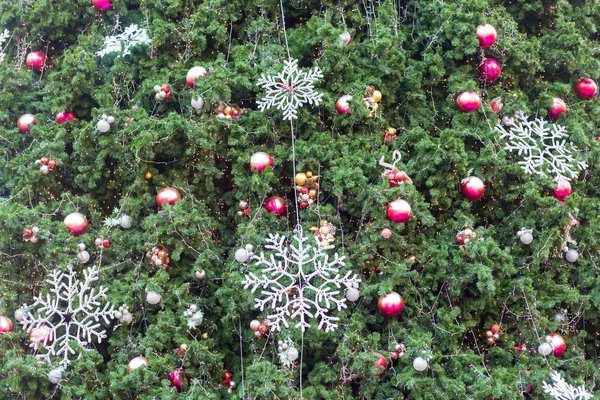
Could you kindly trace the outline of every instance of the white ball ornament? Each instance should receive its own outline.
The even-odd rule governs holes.
[[[109,124],[113,124],[115,122],[115,118],[112,116],[108,116],[107,119],[106,119]]]
[[[428,361],[421,357],[416,357],[413,362],[413,366],[415,370],[420,372],[425,371],[428,367]]]
[[[566,252],[565,256],[568,262],[573,263],[577,261],[579,256],[579,253],[574,249],[570,249]]]
[[[42,175],[47,175],[49,172],[49,167],[46,165],[41,165],[39,170]]]
[[[206,276],[206,274],[205,270],[200,270],[202,271],[196,271],[195,274],[196,279],[200,279],[201,280],[205,278]]]
[[[110,130],[110,124],[105,120],[103,119],[99,121],[98,122],[96,126],[97,130],[104,133]]]
[[[543,356],[546,356],[550,355],[553,351],[553,349],[550,343],[544,342],[538,346],[538,353]]]
[[[533,235],[531,230],[529,229],[523,229],[517,233],[518,236],[520,240],[523,244],[528,245],[533,242]]]
[[[84,243],[80,243],[78,246],[78,248],[80,251],[84,251],[86,249],[86,245]]]
[[[35,234],[39,233],[40,230],[39,227],[35,226],[32,229],[32,233]]]
[[[348,288],[345,295],[347,300],[353,302],[357,301],[358,300],[360,296],[360,292],[358,289],[354,288]]]
[[[90,259],[90,257],[89,253],[85,250],[82,250],[77,253],[77,259],[83,263],[83,264],[87,263]]]
[[[36,243],[38,242],[38,238],[35,236],[31,237],[29,240],[30,242],[35,244]]]
[[[61,367],[52,370],[48,372],[47,376],[49,380],[51,383],[55,384],[59,383],[62,378],[62,375],[64,371],[65,370]]]
[[[146,296],[146,301],[150,304],[155,305],[161,302],[162,296],[158,293],[155,291],[149,291]]]
[[[242,248],[237,250],[236,251],[234,256],[236,260],[237,261],[241,263],[245,263],[249,258],[249,255],[247,250],[245,248]]]
[[[132,224],[131,217],[127,215],[124,215],[120,217],[120,225],[123,229],[127,229],[131,227]]]
[[[250,327],[253,331],[257,331],[260,325],[260,321],[256,320],[252,320],[250,323]]]
[[[298,359],[299,355],[299,354],[298,350],[294,347],[289,347],[286,352],[287,356],[289,360],[294,361]]]
[[[22,308],[18,308],[15,312],[14,316],[16,321],[20,322],[24,320],[26,314],[24,309]]]
[[[202,96],[197,97],[199,98],[192,98],[191,103],[192,107],[197,110],[202,108],[204,104],[204,100]]]

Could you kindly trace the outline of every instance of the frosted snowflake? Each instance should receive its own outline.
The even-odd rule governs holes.
[[[6,47],[2,47],[5,41],[9,38],[10,34],[8,30],[6,28],[2,34],[0,34],[0,65],[3,62],[6,56],[6,55],[5,51]]]
[[[107,289],[100,286],[97,290],[91,286],[98,278],[99,270],[97,265],[83,270],[84,281],[78,280],[75,272],[69,264],[66,272],[54,270],[48,275],[49,290],[51,294],[41,295],[34,297],[35,303],[30,306],[24,305],[26,313],[21,321],[23,328],[29,332],[33,329],[45,329],[47,333],[42,340],[32,341],[31,347],[37,350],[45,350],[44,354],[37,355],[39,358],[50,363],[53,357],[60,358],[59,364],[65,366],[70,363],[69,356],[77,354],[77,350],[72,347],[70,341],[76,341],[84,348],[95,339],[100,343],[106,336],[106,330],[98,331],[100,318],[107,324],[115,317],[116,310],[108,301],[102,308],[100,300],[105,298]],[[39,306],[35,314],[30,311]]]
[[[583,385],[577,388],[567,383],[562,377],[559,372],[553,371],[550,376],[554,384],[549,384],[544,381],[543,386],[544,392],[549,394],[557,400],[587,400],[592,399],[593,395],[589,393]]]
[[[120,34],[112,36],[107,36],[105,39],[104,48],[95,54],[99,56],[103,56],[115,52],[122,52],[122,57],[131,53],[131,48],[139,44],[148,44],[152,42],[148,35],[148,31],[135,24],[132,24],[124,30],[124,32]]]
[[[518,162],[526,173],[564,178],[568,179],[578,177],[579,171],[587,168],[587,163],[574,159],[573,154],[579,151],[573,143],[566,146],[567,131],[565,127],[558,124],[548,124],[544,119],[538,118],[531,121],[521,112],[517,112],[515,121],[508,130],[498,125],[495,129],[501,133],[501,138],[509,138],[505,146],[506,151],[515,151],[524,157],[524,161]]]
[[[288,328],[288,317],[292,319],[296,318],[300,320],[295,326],[305,330],[309,327],[311,318],[320,319],[318,328],[332,331],[338,326],[336,321],[340,319],[327,314],[333,306],[339,311],[346,308],[346,299],[342,293],[341,299],[337,299],[340,287],[357,288],[360,281],[350,270],[342,277],[339,273],[339,268],[345,266],[344,257],[339,257],[336,252],[332,261],[324,251],[334,246],[312,246],[307,243],[311,239],[304,237],[300,231],[292,237],[296,244],[284,245],[285,237],[278,234],[274,235],[270,234],[265,248],[274,252],[266,257],[263,252],[258,256],[253,257],[256,266],[265,266],[259,277],[250,271],[243,280],[244,288],[252,287],[251,292],[254,293],[260,286],[262,298],[255,298],[255,308],[270,308],[270,315],[267,316],[269,327],[275,331],[281,330],[281,324]]]
[[[266,77],[263,73],[257,85],[261,87],[266,91],[265,96],[256,102],[261,111],[274,107],[283,110],[284,120],[288,120],[297,119],[297,109],[301,107],[306,103],[317,106],[319,105],[323,94],[318,92],[314,91],[314,83],[324,77],[317,65],[312,71],[304,72],[298,69],[298,61],[293,59],[285,61],[285,65],[282,72],[274,76]]]

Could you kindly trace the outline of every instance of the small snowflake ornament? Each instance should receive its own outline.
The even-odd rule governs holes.
[[[283,110],[285,120],[297,119],[297,109],[302,107],[306,103],[317,106],[319,105],[323,94],[314,91],[314,83],[323,77],[321,70],[317,67],[307,72],[298,69],[298,61],[293,59],[284,62],[285,65],[282,72],[274,76],[267,77],[263,74],[257,84],[266,92],[264,97],[256,102],[261,112],[271,108]]]
[[[292,365],[294,361],[298,359],[299,353],[292,339],[288,337],[285,341],[278,341],[278,355],[280,362],[283,366],[283,367],[288,368]]]
[[[48,294],[34,297],[35,302],[30,306],[24,305],[23,309],[27,311],[20,322],[26,331],[37,329],[43,326],[48,328],[52,342],[46,341],[40,349],[40,342],[34,341],[31,345],[34,349],[44,351],[38,358],[49,363],[53,361],[66,367],[70,362],[70,357],[78,354],[79,349],[72,348],[70,341],[75,341],[84,348],[95,340],[99,343],[107,337],[105,330],[100,330],[100,321],[108,324],[117,315],[114,306],[107,302],[102,306],[101,301],[105,299],[107,289],[101,286],[97,289],[91,286],[98,280],[99,270],[97,265],[83,270],[83,282],[76,277],[76,271],[69,265],[66,272],[54,269],[49,275],[48,281],[50,288]]]
[[[589,166],[583,161],[578,160],[573,156],[579,152],[575,145],[565,143],[568,136],[566,128],[558,124],[550,124],[540,117],[530,121],[521,111],[515,115],[515,122],[507,125],[511,128],[507,129],[499,125],[494,128],[501,134],[500,139],[508,138],[504,148],[508,151],[515,152],[525,160],[517,162],[526,173],[568,179],[577,178],[580,170],[583,170]]]
[[[311,318],[319,319],[318,329],[331,331],[337,328],[339,319],[328,314],[334,308],[339,311],[347,307],[343,289],[358,287],[360,280],[352,271],[347,271],[344,275],[340,275],[340,268],[345,266],[344,258],[335,253],[332,260],[325,251],[334,246],[309,245],[314,241],[302,235],[302,231],[298,228],[289,246],[284,245],[286,238],[278,234],[274,235],[270,234],[265,248],[274,251],[266,256],[262,251],[260,256],[254,256],[255,266],[265,266],[257,275],[250,271],[243,280],[244,289],[251,287],[252,294],[261,287],[261,297],[255,299],[255,308],[268,309],[270,313],[267,317],[269,328],[275,331],[281,330],[281,324],[289,328],[288,319],[298,319],[296,326],[305,331],[310,325]]]
[[[198,310],[198,308],[195,304],[190,306],[189,306],[185,312],[184,313],[184,317],[188,318],[188,320],[187,325],[189,329],[194,329],[203,322],[203,315],[202,311]]]
[[[559,372],[554,371],[549,375],[554,383],[553,384],[549,384],[544,381],[543,386],[544,392],[550,394],[555,400],[588,400],[593,398],[593,394],[589,393],[584,386],[574,387],[566,382]]]

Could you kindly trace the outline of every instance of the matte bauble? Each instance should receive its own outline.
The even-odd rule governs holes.
[[[127,229],[131,227],[132,225],[131,217],[127,215],[122,215],[120,218],[120,225],[123,229]]]
[[[547,114],[550,119],[554,120],[558,119],[560,115],[566,113],[567,109],[565,102],[562,99],[558,98],[553,98],[553,102],[552,106],[548,109],[548,113]]]
[[[9,332],[13,331],[14,327],[13,322],[6,316],[2,314],[0,314],[0,335]]]
[[[207,71],[204,67],[200,66],[193,66],[188,72],[186,76],[186,81],[188,85],[190,88],[194,88],[195,83],[195,79],[199,77],[206,77],[208,72]]]
[[[346,291],[345,295],[347,300],[353,302],[357,301],[358,300],[360,296],[360,292],[358,289],[354,288],[348,288]]]
[[[476,27],[476,34],[478,38],[480,46],[484,48],[491,47],[495,42],[497,38],[497,33],[495,29],[492,25],[486,24],[482,24]]]
[[[182,392],[182,380],[188,381],[189,383],[189,377],[185,375],[184,368],[180,367],[176,368],[170,373],[168,378],[172,385],[176,388],[177,392]]]
[[[42,69],[46,67],[47,59],[46,54],[41,51],[33,51],[28,54],[26,58],[26,64],[28,68],[36,72],[40,72]]]
[[[51,383],[55,384],[59,383],[62,378],[63,373],[65,368],[61,367],[60,367],[50,370],[47,375],[48,379]]]
[[[479,67],[479,78],[483,81],[490,83],[496,80],[500,76],[501,72],[501,65],[496,59],[486,58]]]
[[[549,343],[543,342],[545,343],[541,343],[538,347],[538,353],[543,356],[547,356],[551,354],[553,350],[551,345]]]
[[[92,0],[92,4],[98,11],[102,12],[107,10],[111,8],[112,6],[111,1],[109,0]]]
[[[578,97],[584,100],[590,100],[597,96],[598,92],[598,87],[596,83],[593,79],[585,78],[587,79],[580,79],[575,85],[575,92]]]
[[[264,204],[264,208],[269,212],[274,213],[277,217],[281,217],[287,214],[287,206],[286,201],[282,197],[276,196],[271,197],[267,198]]]
[[[149,359],[143,356],[139,356],[134,358],[128,363],[129,371],[132,372],[140,367],[149,365]]]
[[[404,303],[402,298],[397,292],[391,292],[387,294],[379,297],[378,304],[378,308],[381,314],[386,317],[390,318],[398,316],[402,311],[404,307]]]
[[[18,119],[17,123],[17,127],[20,131],[22,133],[29,133],[30,130],[30,126],[36,125],[36,119],[34,115],[32,114],[24,114]]]
[[[346,114],[350,115],[351,113],[349,103],[352,99],[352,96],[348,95],[344,95],[339,98],[336,102],[336,110],[338,114]]]
[[[520,240],[523,244],[528,245],[533,241],[533,236],[531,232],[523,232],[519,237]]]
[[[236,251],[234,257],[236,261],[241,262],[239,263],[244,263],[249,259],[249,255],[245,248],[241,248],[237,250]]]
[[[467,91],[459,94],[456,99],[456,104],[459,109],[464,112],[469,112],[477,110],[479,108],[481,101],[479,95],[474,91]]]
[[[569,249],[565,254],[565,257],[568,262],[573,263],[577,261],[579,256],[579,254],[577,250],[573,249]]]
[[[381,233],[381,236],[385,239],[389,239],[392,235],[392,231],[390,229],[386,228],[384,228]]]
[[[569,196],[572,192],[572,190],[571,185],[569,181],[563,178],[559,178],[557,181],[557,185],[553,190],[553,196],[558,199],[561,203],[563,203],[565,198]]]
[[[24,308],[18,308],[15,312],[14,317],[15,315],[15,320],[19,322],[23,321],[25,319],[26,313]]]
[[[77,252],[76,256],[78,260],[82,262],[83,264],[87,263],[90,259],[90,254],[86,250],[82,250],[78,252]]]
[[[413,366],[415,370],[420,372],[425,371],[428,367],[428,361],[421,357],[416,357],[413,362]]]
[[[86,217],[81,213],[76,212],[74,213],[68,214],[64,220],[64,224],[72,235],[79,236],[83,234],[87,231],[88,227],[88,221]]]
[[[257,152],[252,155],[250,159],[250,168],[259,171],[257,172],[261,172],[267,167],[273,167],[274,164],[273,159],[268,153],[264,152]]]
[[[75,119],[75,114],[72,112],[64,111],[60,111],[62,112],[57,113],[55,119],[56,123],[61,124],[65,122],[70,120]]]
[[[560,335],[555,333],[551,333],[546,336],[546,342],[550,344],[553,350],[554,357],[561,357],[565,353],[567,346],[565,339]]]
[[[411,218],[412,214],[412,209],[409,203],[402,199],[398,199],[388,204],[387,211],[387,217],[390,221],[398,223],[405,223]]]
[[[110,125],[108,121],[103,119],[102,119],[97,122],[96,127],[97,130],[104,133],[109,131],[110,129]]]
[[[261,324],[259,320],[252,320],[250,323],[250,327],[253,331],[257,331],[259,327]]]
[[[42,175],[46,175],[48,174],[50,170],[48,166],[46,165],[41,165],[39,170]]]
[[[471,201],[475,201],[484,196],[485,186],[483,182],[480,178],[474,176],[470,176],[462,180],[460,186],[460,191],[464,197]]]
[[[181,196],[177,189],[171,187],[167,187],[160,190],[157,194],[156,198],[156,202],[159,208],[161,208],[165,202],[171,205],[173,205],[181,200]]]
[[[203,107],[204,103],[204,98],[201,96],[200,96],[196,98],[192,98],[191,103],[191,104],[194,109],[200,109]]]
[[[150,304],[155,305],[161,302],[162,296],[158,293],[154,291],[148,291],[146,297],[146,301]]]
[[[294,361],[297,359],[298,359],[299,354],[298,350],[294,347],[289,347],[286,352],[287,356],[287,357],[290,361]]]
[[[375,369],[377,373],[377,375],[382,376],[386,373],[388,364],[387,365],[387,361],[383,355],[379,353],[374,353],[378,358],[375,363]]]

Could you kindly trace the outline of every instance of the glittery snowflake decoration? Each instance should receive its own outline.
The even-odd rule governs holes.
[[[35,350],[41,350],[45,352],[36,356],[42,360],[50,363],[54,357],[59,359],[58,363],[66,367],[70,362],[70,356],[78,354],[78,350],[71,347],[71,341],[76,341],[84,348],[96,340],[100,343],[106,336],[106,330],[99,330],[101,320],[108,324],[117,312],[111,304],[107,301],[102,308],[100,301],[105,298],[107,289],[100,286],[97,290],[91,286],[98,278],[99,270],[97,265],[83,270],[84,281],[77,279],[76,272],[69,265],[66,272],[54,270],[49,274],[49,294],[34,297],[35,303],[29,306],[22,307],[27,311],[20,322],[27,332],[42,328],[48,332],[44,341],[33,341],[31,345]],[[30,310],[37,309],[34,313]]]
[[[562,377],[559,372],[553,371],[550,376],[554,384],[549,384],[544,381],[543,386],[544,392],[549,394],[557,400],[588,400],[593,398],[593,395],[586,390],[585,386],[575,387],[567,383]]]
[[[548,124],[544,119],[538,118],[531,121],[521,112],[517,112],[514,122],[507,131],[503,126],[497,126],[496,130],[501,133],[500,139],[509,138],[504,148],[508,151],[515,152],[519,155],[524,157],[524,161],[517,162],[527,174],[548,175],[557,178],[562,177],[566,179],[576,178],[581,170],[587,168],[587,163],[574,159],[573,154],[579,151],[574,144],[566,145],[567,131],[565,127],[558,124]]]
[[[190,305],[186,310],[183,315],[188,319],[187,323],[188,329],[194,329],[202,323],[203,319],[203,314],[201,310],[198,310],[198,307],[195,305]]]
[[[107,36],[105,39],[104,48],[95,54],[99,56],[103,56],[115,52],[122,52],[122,57],[131,53],[131,48],[139,44],[148,44],[152,42],[148,35],[148,31],[135,24],[133,24],[128,27],[120,34],[112,36]]]
[[[317,328],[332,332],[338,325],[339,318],[328,315],[332,308],[339,310],[346,308],[346,299],[342,292],[341,299],[336,298],[340,295],[340,287],[356,288],[361,280],[349,270],[342,277],[339,272],[339,268],[345,266],[344,257],[339,257],[336,252],[331,260],[325,250],[333,248],[332,246],[309,245],[315,239],[303,237],[300,229],[293,237],[293,242],[286,248],[284,236],[270,234],[265,248],[274,251],[266,257],[263,252],[258,256],[253,257],[256,266],[265,266],[258,276],[252,272],[248,273],[243,281],[244,289],[251,287],[252,294],[260,287],[262,298],[255,298],[255,308],[269,309],[271,313],[267,317],[271,329],[275,331],[281,330],[281,324],[288,328],[288,318],[299,320],[295,327],[300,327],[304,332],[310,325],[309,321],[313,318],[320,320]]]
[[[5,46],[3,49],[3,45],[5,41],[9,38],[10,34],[8,30],[6,28],[2,34],[0,34],[0,63],[1,65],[6,56],[5,50]]]
[[[292,365],[294,361],[298,359],[299,353],[295,346],[295,344],[292,339],[288,337],[286,340],[278,342],[278,355],[280,362],[284,368],[288,368]]]
[[[263,73],[257,85],[261,87],[267,92],[262,99],[257,101],[257,105],[261,111],[274,107],[283,110],[284,120],[288,120],[297,119],[297,109],[301,107],[306,103],[317,106],[319,105],[323,94],[318,92],[314,91],[314,83],[323,77],[321,70],[317,67],[307,72],[298,69],[298,61],[293,59],[285,61],[285,65],[282,72],[274,76],[266,77]]]

